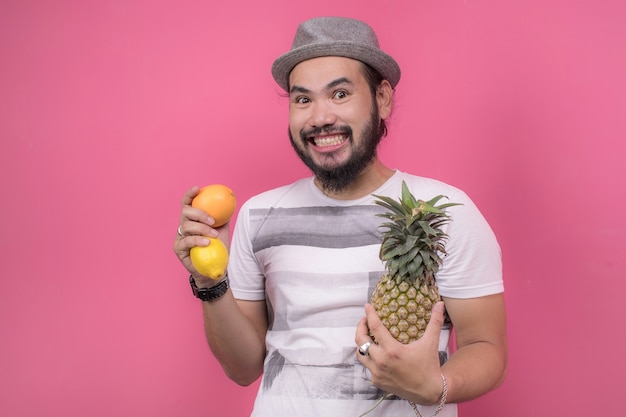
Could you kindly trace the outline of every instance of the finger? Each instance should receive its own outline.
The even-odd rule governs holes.
[[[186,191],[181,201],[182,208],[179,222],[178,235],[182,234],[181,238],[195,234],[204,234],[201,232],[205,231],[209,234],[209,230],[195,230],[192,223],[197,222],[203,223],[210,227],[214,222],[214,221],[207,213],[200,209],[191,207],[191,202],[198,193],[201,187],[195,186]]]
[[[217,237],[217,229],[212,227],[215,222],[215,220],[203,210],[199,208],[195,208],[188,205],[182,208],[180,221],[181,229],[185,235],[200,234],[205,234],[210,233],[210,237]],[[202,226],[206,224],[206,227]]]
[[[201,187],[195,186],[187,190],[181,202],[183,209],[183,215],[185,215],[186,208],[187,209],[197,210],[197,215],[192,217],[191,215],[187,216],[191,219],[205,223],[209,225],[213,225],[215,223],[215,219],[202,209],[193,209],[190,207],[192,203],[194,198],[200,193]]]
[[[367,326],[369,330],[369,335],[377,342],[375,344],[384,345],[391,340],[395,340],[384,326],[374,308],[370,303],[365,304],[365,310],[366,314]]]
[[[186,239],[187,238],[193,236],[201,236],[213,238],[219,238],[219,230],[213,228],[201,220],[186,220],[181,223],[180,229]]]
[[[369,329],[367,323],[366,317],[363,317],[359,322],[356,329],[355,338],[355,342],[357,346],[360,346],[368,341],[371,341],[371,338],[369,334]]]
[[[422,338],[425,342],[433,344],[438,347],[440,335],[443,326],[444,320],[444,309],[445,311],[444,303],[441,301],[435,304],[432,309],[431,317],[424,334]]]
[[[174,243],[174,250],[177,255],[181,260],[188,257],[190,252],[191,248],[199,246],[207,246],[210,244],[210,240],[204,236],[188,236],[183,239],[177,239]]]
[[[366,356],[370,355],[369,354],[369,350],[373,344],[373,341],[370,335],[366,317],[363,317],[359,322],[357,326],[355,335],[356,351],[355,353],[357,358],[361,363],[365,364]],[[365,349],[365,354],[364,354],[362,349]]]
[[[188,189],[185,193],[181,202],[181,206],[185,206],[190,205],[193,199],[198,193],[201,187],[197,186],[193,186],[192,188]]]

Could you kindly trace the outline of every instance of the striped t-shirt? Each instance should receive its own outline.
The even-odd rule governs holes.
[[[384,209],[374,203],[374,196],[348,201],[330,199],[315,186],[312,178],[307,178],[253,197],[242,206],[235,226],[228,270],[234,297],[245,300],[266,300],[270,322],[266,342],[267,352],[262,383],[254,406],[253,417],[331,417],[360,416],[384,394],[371,383],[367,370],[356,360],[354,339],[357,322],[364,316],[363,304],[367,302],[385,267],[379,258],[383,218],[375,215]],[[445,247],[448,253],[436,278],[442,296],[468,298],[503,292],[500,249],[493,232],[470,198],[458,189],[438,181],[397,172],[373,194],[398,198],[401,194],[401,184],[404,179],[416,198],[427,200],[441,194],[462,205],[448,208],[452,221],[445,227],[449,237]],[[367,416],[413,416],[414,412],[406,401],[391,397]],[[446,353],[451,329],[443,329],[439,350]],[[449,403],[439,415],[447,417],[456,416],[456,406]],[[422,415],[431,415],[435,407],[422,407]]]

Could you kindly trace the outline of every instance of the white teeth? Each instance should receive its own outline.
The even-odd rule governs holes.
[[[339,135],[341,136],[328,137],[318,138],[314,138],[315,145],[318,147],[324,147],[337,145],[343,142],[344,140],[344,136]]]

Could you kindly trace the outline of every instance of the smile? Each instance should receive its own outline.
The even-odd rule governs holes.
[[[312,137],[308,139],[313,142],[315,146],[321,148],[333,146],[337,146],[347,140],[348,137],[343,135],[336,135],[334,136]]]

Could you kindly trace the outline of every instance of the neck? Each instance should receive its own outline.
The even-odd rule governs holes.
[[[338,192],[334,192],[324,189],[316,179],[315,182],[316,186],[326,195],[337,200],[352,200],[360,198],[372,193],[389,179],[395,171],[382,164],[378,158],[375,158],[354,180],[348,187]]]

